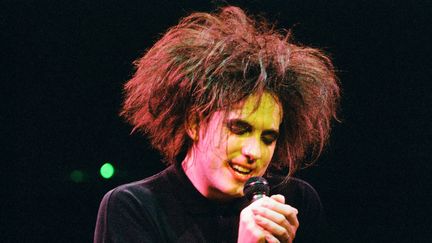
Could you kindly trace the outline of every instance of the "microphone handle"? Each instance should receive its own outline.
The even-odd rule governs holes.
[[[254,202],[259,199],[264,197],[266,195],[264,194],[256,194],[254,195],[253,196],[251,202],[251,203]]]

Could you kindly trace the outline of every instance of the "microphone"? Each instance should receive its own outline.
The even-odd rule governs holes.
[[[251,203],[265,196],[269,195],[270,190],[269,187],[267,180],[262,177],[250,177],[246,182],[243,190],[244,194],[248,199]]]

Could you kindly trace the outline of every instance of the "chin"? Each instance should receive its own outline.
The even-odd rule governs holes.
[[[228,187],[225,186],[223,190],[221,190],[222,194],[223,194],[228,198],[234,198],[241,197],[244,195],[243,190],[243,184],[239,185],[238,184],[234,184]]]
[[[214,177],[214,189],[220,193],[217,194],[221,194],[221,197],[223,197],[227,199],[232,198],[236,198],[241,197],[244,195],[243,190],[244,186],[244,182],[245,181],[236,179],[229,170],[231,169],[227,168],[224,172],[224,173],[217,175],[219,176]]]

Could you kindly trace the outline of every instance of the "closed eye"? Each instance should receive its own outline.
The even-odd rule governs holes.
[[[237,135],[243,135],[252,132],[252,127],[249,123],[242,120],[236,119],[228,121],[227,126],[230,132],[231,132]],[[262,132],[261,138],[262,142],[267,145],[270,145],[275,142],[278,138],[279,134],[277,131],[273,130],[266,130]]]
[[[270,145],[276,141],[278,137],[278,134],[276,132],[270,131],[272,132],[264,133],[262,134],[261,138],[264,143],[264,144],[269,145]]]
[[[248,133],[252,131],[252,126],[246,122],[239,120],[230,120],[229,122],[228,120],[227,126],[230,131],[231,132],[237,135],[242,135],[246,133]]]

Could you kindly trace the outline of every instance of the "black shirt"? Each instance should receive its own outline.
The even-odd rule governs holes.
[[[249,204],[246,198],[238,198],[225,203],[220,203],[209,200],[198,192],[185,174],[180,164],[171,166],[159,173],[143,180],[120,186],[108,192],[102,200],[98,214],[94,238],[94,242],[237,242],[239,218],[241,210]],[[285,183],[281,177],[266,177],[270,185],[271,194],[281,194],[285,196],[286,203],[298,209],[298,217],[300,225],[294,242],[322,242],[321,238],[324,224],[324,216],[320,200],[315,190],[308,184],[300,179],[292,178]]]

